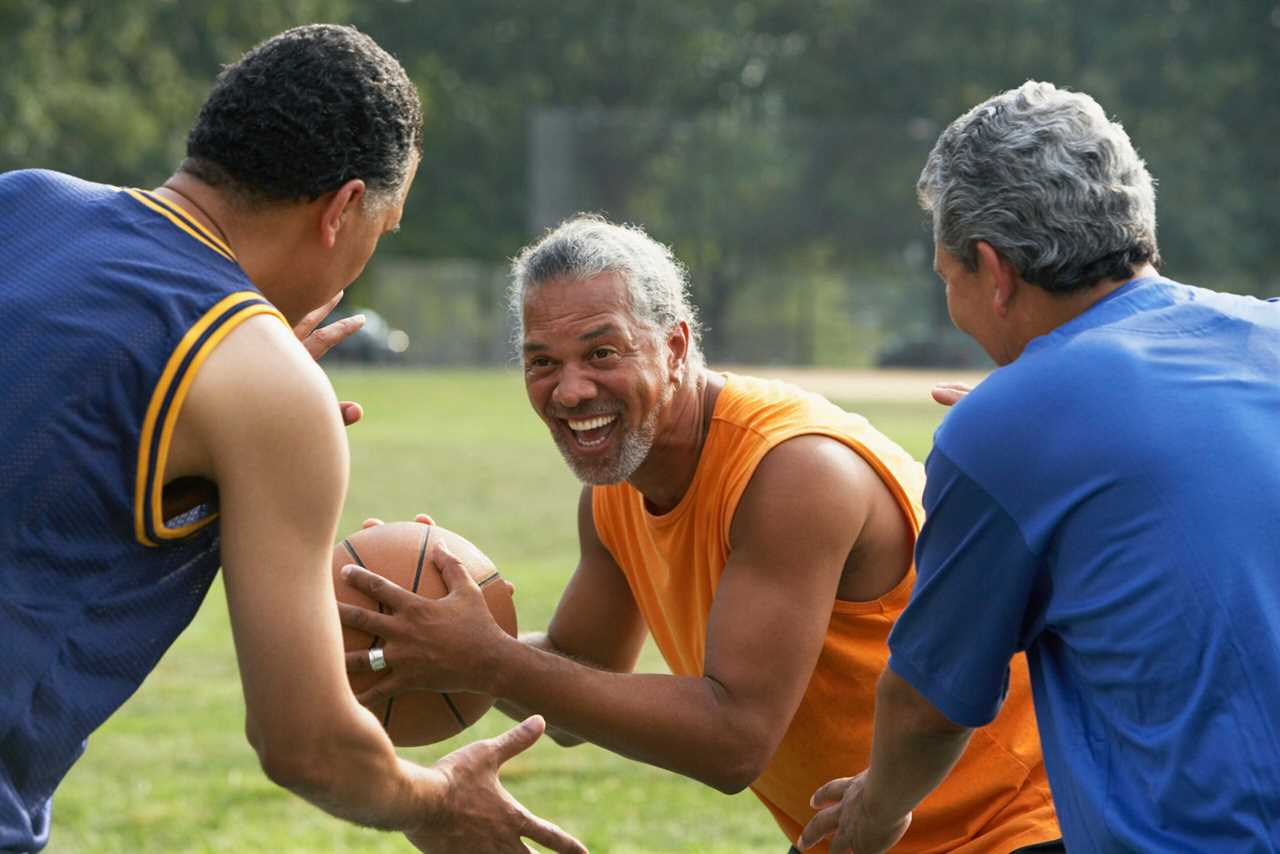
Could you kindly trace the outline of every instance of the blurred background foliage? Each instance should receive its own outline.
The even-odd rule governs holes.
[[[405,0],[129,0],[0,0],[0,169],[48,167],[104,182],[148,186],[162,182],[181,158],[186,130],[218,69],[255,43],[289,26],[314,20],[354,23],[398,56],[418,85],[427,111],[426,152],[400,235],[388,241],[347,302],[383,311],[391,325],[409,331],[411,362],[486,363],[507,358],[503,267],[521,246],[565,215],[584,209],[643,224],[689,265],[712,360],[837,365],[973,361],[976,352],[951,332],[931,269],[930,234],[914,200],[914,181],[929,147],[944,125],[979,100],[1033,77],[1088,92],[1124,123],[1159,183],[1160,237],[1166,272],[1187,282],[1260,295],[1280,295],[1280,144],[1280,5],[1274,0],[1134,0],[1125,4],[1093,0],[561,0],[557,2]]]

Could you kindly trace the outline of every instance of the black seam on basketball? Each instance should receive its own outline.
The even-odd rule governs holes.
[[[499,571],[495,570],[494,572],[480,580],[476,583],[479,587],[483,587],[489,583],[501,577]]]
[[[465,719],[450,696],[442,692],[438,694],[445,702],[457,721],[461,729],[465,729],[468,725]]]
[[[425,555],[430,538],[431,532],[431,527],[427,525],[427,529],[420,542],[420,549],[411,591],[417,594],[421,578],[425,559]]]
[[[356,563],[362,568],[368,569],[367,567],[350,541],[344,538],[342,544]],[[374,634],[368,649],[371,650],[378,646],[381,640],[380,636]],[[384,605],[378,601],[378,612],[381,614],[385,613]]]
[[[352,544],[350,543],[349,539],[345,539],[341,542],[358,566],[363,568],[367,568]]]
[[[390,697],[387,701],[382,723],[384,730],[388,730],[390,722],[393,704],[395,697]]]

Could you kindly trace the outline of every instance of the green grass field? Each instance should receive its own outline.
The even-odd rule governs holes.
[[[269,783],[243,736],[243,707],[221,587],[216,585],[198,616],[139,691],[95,736],[55,798],[51,852],[265,852],[408,851],[404,837],[354,827],[332,819]],[[351,429],[352,475],[342,530],[354,530],[367,515],[399,520],[424,511],[478,543],[515,583],[522,630],[544,628],[577,556],[574,517],[578,487],[527,402],[517,371],[369,372],[349,370],[332,373],[339,396],[363,402],[367,419]],[[590,745],[563,750],[546,739],[505,767],[504,782],[521,802],[580,837],[594,852],[718,852],[724,854],[785,851],[787,842],[751,793],[728,797],[685,778],[620,758]],[[891,403],[841,400],[922,459],[943,410],[928,402]],[[462,737],[443,744],[404,752],[424,764],[473,738],[500,733],[508,719],[493,711]],[[662,661],[650,647],[641,662],[642,670],[663,671]]]

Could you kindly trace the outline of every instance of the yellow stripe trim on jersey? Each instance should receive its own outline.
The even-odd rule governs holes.
[[[147,198],[162,205],[185,220],[188,225],[192,226],[234,260],[235,256],[229,245],[221,238],[216,235],[201,223],[188,211],[179,204],[164,198],[153,192],[141,191]]]
[[[124,190],[136,200],[145,206],[155,211],[168,219],[179,228],[226,259],[234,262],[236,259],[229,249],[220,248],[225,245],[215,239],[211,240],[207,238],[177,215],[139,191],[135,189]]]
[[[162,503],[165,465],[175,423],[190,385],[203,362],[221,340],[243,321],[258,314],[271,314],[288,325],[282,314],[273,306],[259,302],[263,297],[258,292],[244,291],[231,294],[212,307],[188,330],[171,355],[154,390],[144,418],[139,445],[139,456],[135,487],[135,537],[141,545],[153,547],[159,544],[147,535],[147,510],[159,539],[175,539],[183,537],[213,521],[213,515],[176,529],[167,529],[164,524]],[[177,378],[178,371],[196,343],[212,325],[234,307],[244,303],[252,303],[230,317],[202,343],[181,378]],[[180,382],[167,410],[161,430],[155,472],[150,471],[151,446],[164,402],[176,378]],[[147,501],[147,485],[152,487],[150,506]]]

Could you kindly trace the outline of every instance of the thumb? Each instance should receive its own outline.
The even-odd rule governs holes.
[[[545,731],[545,720],[539,715],[533,715],[506,732],[489,740],[489,742],[500,765],[532,746]]]
[[[475,582],[459,558],[452,553],[444,543],[436,543],[432,560],[445,583],[449,593],[464,589],[468,586],[475,586]]]

